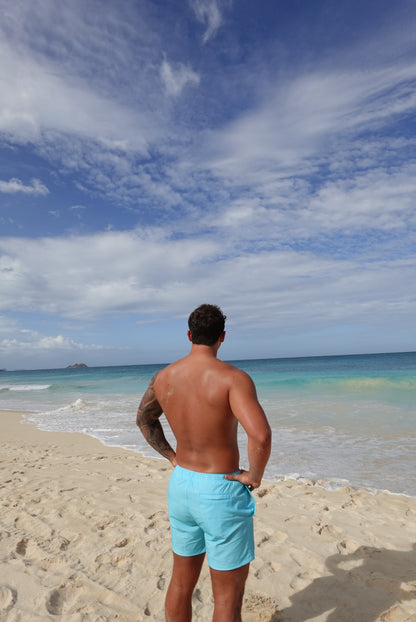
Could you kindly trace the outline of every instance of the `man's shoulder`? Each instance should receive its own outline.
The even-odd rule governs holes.
[[[167,377],[173,373],[182,366],[185,359],[186,358],[182,358],[168,364],[159,370],[154,374],[153,379],[162,379]]]
[[[228,362],[217,359],[217,362],[220,367],[225,371],[229,371],[231,373],[237,373],[237,374],[242,371],[239,368],[232,364]]]
[[[228,375],[231,379],[236,380],[246,381],[251,381],[251,377],[246,372],[234,365],[230,363],[223,361],[217,361],[220,363],[221,373]]]

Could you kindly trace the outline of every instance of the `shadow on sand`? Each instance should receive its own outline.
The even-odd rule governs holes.
[[[310,585],[290,597],[292,605],[282,610],[276,610],[269,622],[302,622],[323,614],[327,613],[326,622],[376,622],[384,612],[383,620],[392,622],[403,621],[416,621],[416,614],[401,618],[400,611],[386,613],[394,606],[410,600],[416,600],[416,543],[410,551],[398,551],[364,546],[349,554],[337,554],[327,558],[326,565],[331,574],[314,580]],[[414,585],[401,586],[412,582]]]

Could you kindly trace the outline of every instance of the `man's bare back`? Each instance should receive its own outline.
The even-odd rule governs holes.
[[[235,472],[239,467],[239,452],[237,442],[237,429],[238,419],[234,416],[231,404],[234,396],[243,391],[247,401],[256,401],[255,390],[250,379],[240,370],[216,358],[209,347],[200,346],[186,357],[170,365],[157,374],[154,384],[155,396],[163,411],[177,441],[176,454],[177,463],[181,466],[192,470],[210,473],[226,473]],[[240,418],[244,415],[239,407]]]
[[[209,473],[233,473],[239,469],[239,453],[237,441],[238,421],[248,435],[248,454],[250,469],[234,477],[253,488],[260,486],[263,473],[270,451],[270,429],[263,410],[258,401],[253,381],[245,372],[216,358],[217,352],[224,339],[224,333],[214,346],[192,344],[191,352],[185,357],[169,365],[154,376],[139,406],[137,422],[148,441],[156,450],[172,462],[190,470]],[[164,413],[177,442],[176,453],[166,441],[158,418]],[[192,335],[188,331],[188,337],[192,342]],[[268,444],[269,450],[264,451]]]

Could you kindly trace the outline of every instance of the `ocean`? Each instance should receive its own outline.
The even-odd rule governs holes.
[[[265,475],[268,480],[291,478],[314,482],[330,489],[346,485],[374,491],[386,490],[392,493],[416,496],[416,352],[400,353],[229,361],[250,374],[256,384],[258,395],[273,430],[273,450]],[[135,425],[137,406],[153,374],[165,365],[128,366],[0,372],[0,408],[27,412],[24,419],[44,430],[81,432],[100,439],[104,444],[120,446],[148,456],[159,457],[145,442]],[[241,464],[245,466],[245,436],[240,430]],[[167,438],[174,441],[162,416]]]

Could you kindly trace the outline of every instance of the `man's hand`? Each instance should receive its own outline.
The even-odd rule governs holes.
[[[226,474],[225,477],[227,480],[234,481],[238,481],[248,487],[250,491],[260,487],[262,481],[258,482],[254,481],[249,472],[245,470],[241,470],[241,472],[236,474]]]

